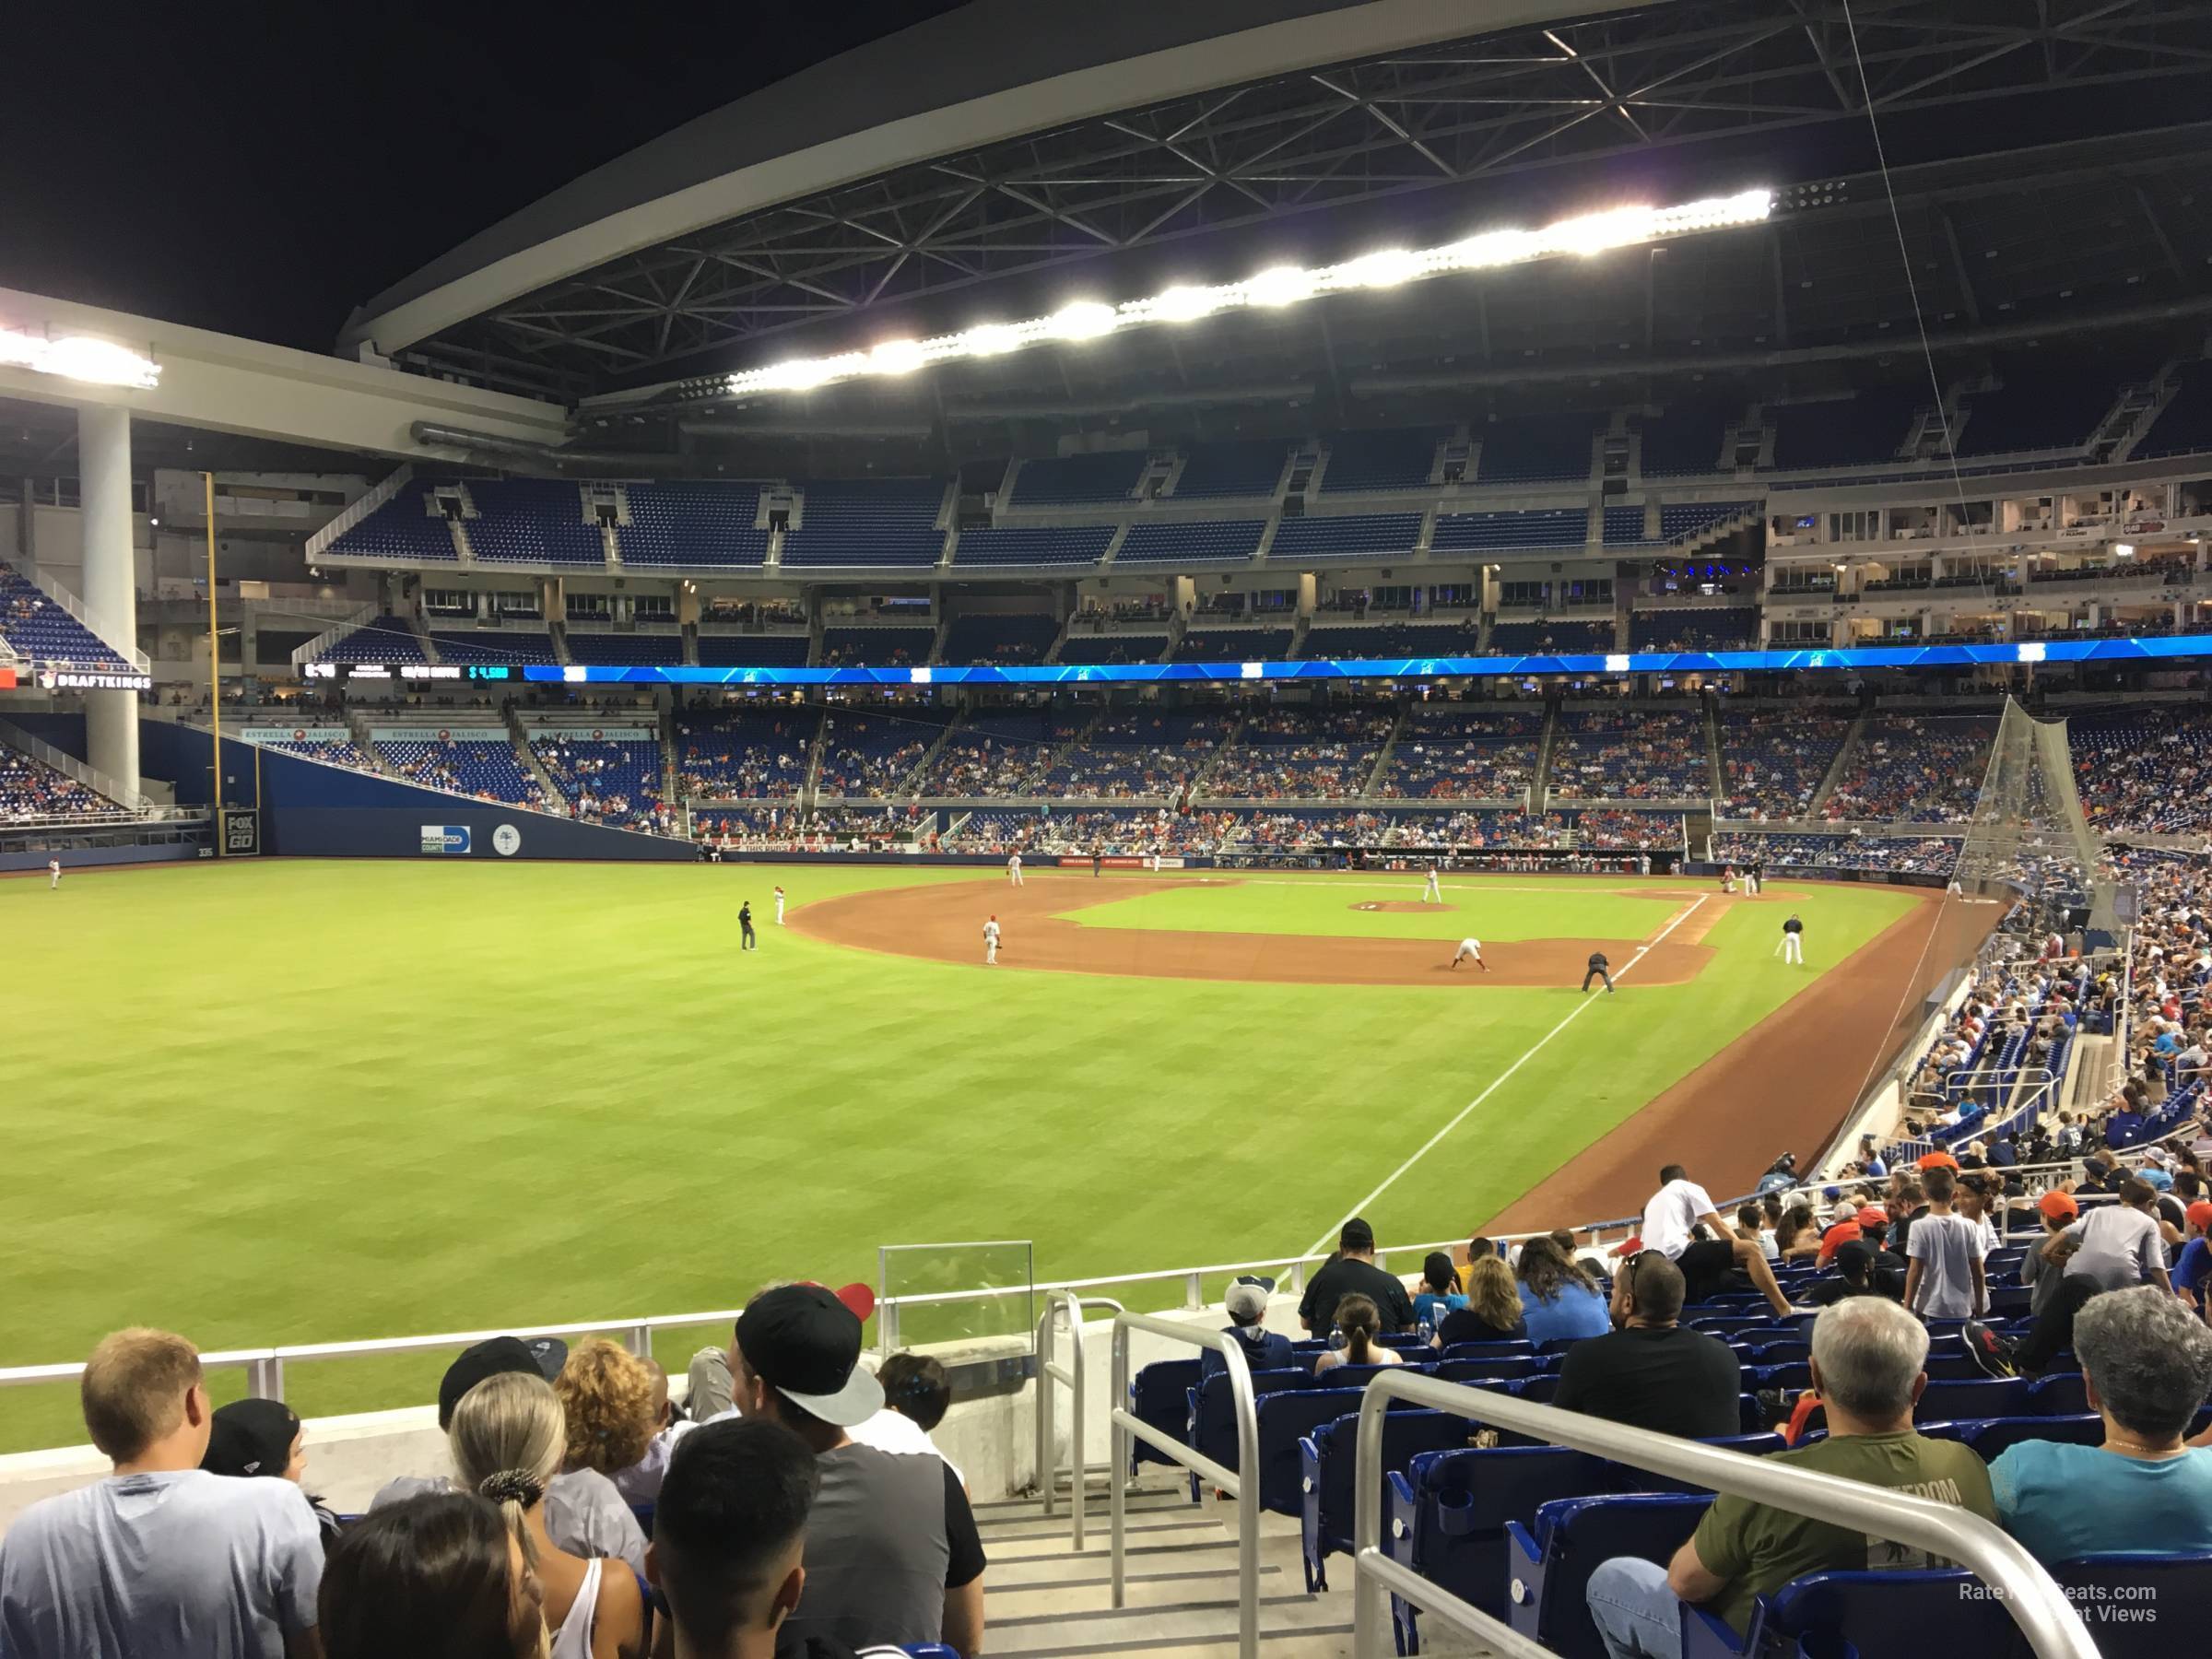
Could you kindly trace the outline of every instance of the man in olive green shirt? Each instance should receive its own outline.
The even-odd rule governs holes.
[[[1613,1659],[1679,1659],[1682,1604],[1702,1605],[1743,1634],[1757,1599],[1802,1575],[1821,1571],[1897,1571],[1949,1565],[1912,1547],[1745,1499],[1721,1495],[1666,1568],[1639,1558],[1615,1558],[1594,1571],[1586,1591],[1590,1613]],[[1986,1520],[1995,1513],[1987,1466],[1962,1444],[1925,1440],[1914,1431],[1911,1413],[1925,1382],[1927,1331],[1898,1304],[1882,1298],[1858,1296],[1825,1309],[1813,1325],[1812,1382],[1824,1405],[1829,1437],[1821,1442],[1776,1454],[1772,1461],[1962,1506]]]

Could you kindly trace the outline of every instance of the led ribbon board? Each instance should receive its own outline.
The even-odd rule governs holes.
[[[1961,666],[2147,662],[2212,656],[2212,634],[1983,644],[1697,652],[1156,664],[888,667],[716,667],[661,665],[531,665],[514,670],[514,677],[540,683],[924,687],[955,685],[1052,686],[1206,682],[1232,683],[1354,680],[1754,672],[1834,672],[1877,668],[1953,668]]]

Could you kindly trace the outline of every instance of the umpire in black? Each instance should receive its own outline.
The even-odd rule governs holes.
[[[1581,987],[1582,993],[1586,994],[1594,978],[1602,980],[1607,994],[1614,994],[1614,986],[1609,974],[1607,959],[1602,951],[1593,951],[1588,958],[1585,976]]]
[[[757,948],[757,940],[748,900],[743,902],[738,915],[741,930],[741,949],[747,950]]]

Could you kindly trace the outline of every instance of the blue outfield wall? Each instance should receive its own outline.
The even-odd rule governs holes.
[[[484,802],[223,739],[226,807],[260,806],[263,853],[278,855],[692,862],[698,853],[688,842],[561,818],[527,809]],[[209,796],[211,735],[170,723],[141,721],[142,771],[175,782],[180,804],[206,805]]]

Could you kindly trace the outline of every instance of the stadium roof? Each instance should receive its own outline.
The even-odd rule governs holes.
[[[571,399],[787,354],[768,337],[868,312],[925,311],[959,288],[1041,280],[1077,262],[1142,260],[1145,250],[1231,228],[1331,209],[1344,246],[1364,206],[1393,199],[1401,213],[1496,213],[1538,173],[1566,187],[1578,166],[1610,182],[1688,166],[1794,170],[1779,185],[1846,170],[1822,161],[1819,135],[1847,133],[1863,166],[1868,103],[1892,124],[1948,105],[1978,105],[1977,117],[1920,131],[1913,159],[1958,159],[2014,141],[1998,112],[2030,97],[2049,137],[2163,123],[2162,82],[2212,71],[2212,21],[2183,0],[1858,0],[1848,17],[1839,0],[1695,0],[1592,15],[1586,0],[1490,0],[1480,7],[1423,0],[1224,0],[1207,6],[1135,0],[1112,7],[1055,7],[1043,31],[1034,4],[981,1],[835,59],[682,127],[499,224],[362,307],[342,342],[396,355],[406,367]],[[2063,104],[2098,87],[2114,89],[2092,114]],[[1794,165],[1775,143],[1780,133],[1797,135]]]

